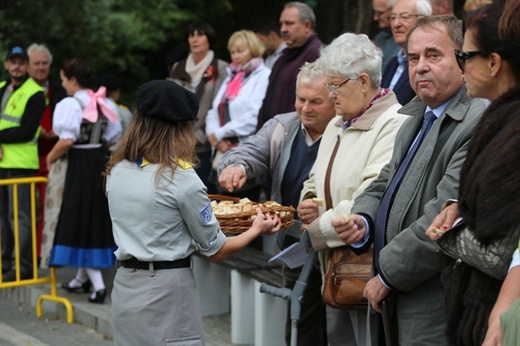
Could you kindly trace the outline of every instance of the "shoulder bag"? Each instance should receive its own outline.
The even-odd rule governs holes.
[[[368,251],[358,256],[348,245],[336,248],[330,249],[326,264],[326,271],[322,296],[323,301],[328,305],[334,308],[345,309],[366,309],[368,301],[362,296],[365,286],[371,275],[373,259],[373,246]],[[340,142],[340,137],[338,136],[336,144],[331,156],[326,173],[324,190],[326,206],[327,210],[332,208],[332,200],[330,192],[330,176],[333,164]]]

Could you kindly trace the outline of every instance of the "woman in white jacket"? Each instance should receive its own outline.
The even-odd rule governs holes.
[[[222,85],[213,102],[212,107],[208,113],[206,121],[206,132],[208,139],[214,149],[216,164],[221,155],[244,140],[256,130],[258,114],[262,104],[268,84],[270,71],[264,64],[261,57],[265,49],[262,43],[252,31],[242,30],[232,34],[228,42],[228,49],[230,53],[232,62],[227,69],[228,76]],[[247,185],[243,190],[248,190],[247,194],[251,199],[255,199],[255,192]],[[255,186],[253,190],[260,190],[260,186]]]

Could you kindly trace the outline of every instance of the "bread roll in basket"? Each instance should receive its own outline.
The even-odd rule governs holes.
[[[253,202],[246,198],[241,199],[236,197],[210,194],[209,196],[213,213],[219,222],[222,230],[225,234],[239,234],[248,230],[251,226],[257,214],[255,208],[260,207],[263,213],[277,214],[281,220],[282,228],[290,228],[294,223],[294,215],[295,209],[291,206],[283,206],[274,201],[267,201],[264,203]]]

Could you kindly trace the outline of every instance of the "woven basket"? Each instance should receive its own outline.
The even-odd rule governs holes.
[[[276,213],[280,218],[282,223],[281,228],[290,228],[294,223],[294,213],[295,209],[291,206],[284,206],[272,201],[266,201],[265,203],[251,202],[246,202],[242,204],[239,204],[240,198],[222,195],[214,195],[210,194],[209,197],[212,201],[216,201],[220,204],[227,204],[236,210],[236,212],[223,214],[216,212],[214,207],[213,212],[220,224],[222,231],[226,234],[236,235],[247,231],[251,226],[256,215],[256,208],[260,207],[263,213]]]

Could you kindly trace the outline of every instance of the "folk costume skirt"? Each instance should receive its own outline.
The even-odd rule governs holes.
[[[71,148],[68,154],[68,163],[63,198],[55,234],[54,244],[49,264],[51,266],[66,266],[85,267],[102,269],[113,266],[115,262],[114,252],[116,248],[113,237],[107,199],[104,190],[104,180],[102,175],[109,155],[109,151],[101,147],[85,149]]]
[[[144,270],[120,267],[116,273],[111,298],[111,316],[114,345],[118,346],[137,345],[201,346],[205,345],[199,295],[194,279],[191,268],[168,269],[158,270]]]
[[[45,201],[43,231],[41,250],[41,258],[40,267],[48,270],[49,266],[50,257],[54,243],[56,229],[62,204],[63,194],[66,176],[68,159],[66,155],[58,159],[50,166],[49,170]]]

